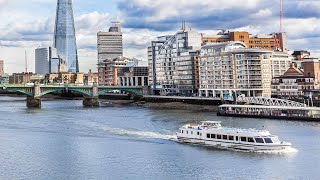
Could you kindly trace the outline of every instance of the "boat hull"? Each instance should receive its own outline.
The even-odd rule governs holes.
[[[285,150],[291,147],[290,145],[284,144],[275,144],[269,145],[263,144],[265,145],[252,144],[248,144],[233,142],[213,141],[206,140],[200,139],[189,138],[185,137],[177,136],[177,138],[178,142],[185,143],[200,145],[214,147],[222,149],[245,150],[243,151],[274,151]]]

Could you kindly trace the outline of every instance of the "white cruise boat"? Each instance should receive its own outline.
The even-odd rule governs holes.
[[[179,142],[198,144],[209,146],[213,146],[218,148],[239,150],[258,151],[280,150],[284,150],[291,147],[291,143],[283,142],[279,141],[278,137],[270,134],[267,130],[246,129],[242,129],[222,127],[221,122],[217,121],[203,121],[201,125],[192,125],[188,124],[179,129],[179,132],[177,132],[177,138]]]

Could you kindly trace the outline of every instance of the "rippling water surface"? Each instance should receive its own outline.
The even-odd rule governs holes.
[[[282,121],[273,120],[217,117],[215,113],[195,112],[184,110],[160,110],[126,106],[120,107],[82,108],[82,101],[43,101],[43,109],[27,109],[22,98],[0,97],[0,179],[179,179],[319,179],[320,155],[320,123],[314,122]],[[262,153],[236,152],[182,144],[172,141],[176,130],[184,124],[202,121],[203,120],[220,120],[224,126],[233,127],[267,129],[273,134],[279,135],[281,139],[292,143],[297,152],[291,152],[278,154]]]

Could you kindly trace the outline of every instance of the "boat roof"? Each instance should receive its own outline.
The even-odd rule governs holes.
[[[201,121],[201,123],[215,124],[221,124],[221,121]]]
[[[260,109],[258,108],[263,109],[270,109],[287,110],[301,110],[310,111],[308,110],[316,111],[320,111],[320,108],[318,107],[299,107],[283,106],[270,106],[254,105],[222,105],[218,107],[223,108],[229,108],[227,107],[236,108],[251,108]]]
[[[215,133],[228,134],[234,134],[235,136],[235,132],[238,136],[250,136],[254,137],[259,136],[269,136],[271,135],[269,131],[265,130],[251,129],[243,129],[237,128],[221,127],[222,128],[212,129]],[[210,133],[210,128],[209,131]]]

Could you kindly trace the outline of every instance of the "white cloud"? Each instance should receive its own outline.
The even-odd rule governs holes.
[[[8,0],[0,0],[0,7],[4,6],[5,5],[10,1]]]
[[[257,13],[250,15],[251,18],[259,19],[271,17],[272,15],[272,11],[270,9],[266,8],[267,9],[262,9],[257,12]]]

